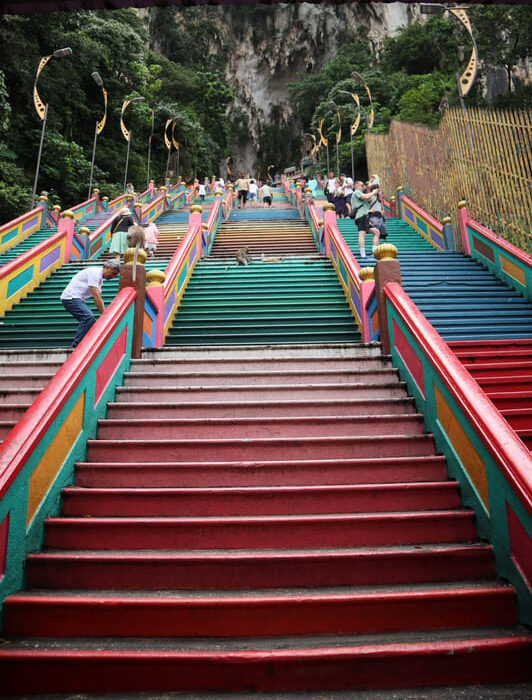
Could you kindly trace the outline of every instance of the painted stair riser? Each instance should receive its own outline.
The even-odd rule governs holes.
[[[76,599],[38,596],[14,596],[6,604],[4,610],[4,633],[13,636],[46,637],[192,637],[235,637],[330,634],[366,634],[399,631],[474,627],[509,626],[515,623],[515,602],[512,587],[461,589],[442,591],[419,591],[376,594],[311,595],[214,599],[210,598],[151,598],[80,597]]]
[[[440,481],[446,478],[445,464],[442,457],[433,455],[420,457],[391,457],[384,459],[317,461],[222,463],[168,463],[158,464],[139,462],[113,464],[104,462],[76,464],[76,485],[82,487],[123,488],[162,487],[169,488],[196,487],[300,486],[347,484],[375,484]]]
[[[228,401],[291,400],[307,400],[340,399],[344,398],[355,399],[392,398],[406,398],[406,393],[402,385],[395,383],[368,386],[363,384],[319,385],[306,386],[302,385],[286,385],[260,387],[243,385],[237,389],[233,387],[198,387],[182,388],[178,386],[163,388],[140,387],[135,389],[118,387],[116,395],[122,401],[139,401],[152,402],[171,401],[184,403],[202,401]]]
[[[264,438],[283,438],[351,436],[410,435],[420,435],[424,433],[423,418],[419,415],[393,415],[391,416],[363,416],[358,418],[333,416],[329,417],[259,418],[200,419],[104,420],[99,421],[98,438],[104,440],[158,440],[211,439],[219,438],[224,440],[244,438],[248,440]]]
[[[18,421],[30,404],[24,404],[14,405],[12,403],[5,405],[0,405],[0,420],[5,421]]]
[[[51,373],[47,375],[31,374],[25,375],[0,375],[0,392],[5,389],[10,389],[15,390],[21,388],[21,389],[36,388],[42,389],[54,375]]]
[[[388,436],[309,438],[262,438],[251,441],[246,439],[222,440],[194,440],[123,441],[88,441],[87,457],[89,461],[127,462],[131,461],[162,462],[189,461],[250,461],[280,459],[314,459],[318,454],[321,459],[342,459],[401,456],[418,456],[434,454],[434,446],[431,438],[423,435],[413,435],[399,436]]]
[[[280,371],[291,371],[295,373],[337,370],[343,372],[351,370],[388,368],[389,366],[381,356],[373,356],[360,352],[359,356],[337,359],[326,357],[311,357],[300,359],[295,357],[278,358],[240,356],[226,359],[213,357],[204,359],[177,358],[173,359],[167,359],[159,358],[153,361],[148,359],[131,361],[131,373],[158,373],[175,372],[175,374],[197,372],[235,374],[257,370],[265,372]]]
[[[378,646],[365,646],[267,651],[161,651],[122,652],[117,650],[83,651],[66,655],[54,650],[33,653],[28,651],[12,651],[0,657],[0,672],[6,680],[6,692],[13,694],[35,693],[102,692],[156,692],[178,690],[276,691],[342,689],[449,685],[451,679],[454,684],[521,682],[530,680],[530,657],[532,646],[526,637],[496,639],[481,639],[428,643],[386,644]]]
[[[182,329],[171,330],[166,339],[166,343],[184,346],[196,346],[201,343],[205,345],[217,346],[221,344],[229,345],[254,344],[258,345],[271,344],[288,344],[292,343],[307,344],[313,344],[325,341],[342,343],[351,342],[360,342],[361,338],[360,334],[356,329],[351,330],[348,323],[339,329],[336,323],[334,328],[317,328],[312,330],[295,327],[282,331],[271,333],[264,329],[249,329],[244,325],[235,329],[230,333],[214,332],[207,336],[205,327],[186,332]]]
[[[359,416],[387,414],[411,414],[415,412],[412,399],[376,399],[371,401],[354,401],[306,402],[296,401],[274,402],[223,402],[175,404],[152,404],[141,402],[134,404],[109,404],[107,415],[109,419],[169,419],[188,418],[192,419],[227,418],[277,418],[297,416]],[[0,406],[0,418],[3,411]]]
[[[271,385],[277,386],[285,384],[294,385],[347,384],[357,384],[366,383],[373,385],[392,383],[397,377],[396,370],[389,368],[366,369],[362,368],[357,371],[349,371],[333,370],[324,372],[308,370],[296,371],[298,370],[276,372],[267,370],[263,373],[258,371],[255,373],[244,367],[240,373],[214,374],[216,373],[195,373],[181,375],[163,372],[138,374],[129,373],[124,378],[124,387],[139,387],[162,388],[170,386],[202,386],[224,387],[238,389],[239,384],[246,385],[266,386]]]
[[[310,516],[287,516],[221,518],[90,518],[86,519],[50,518],[46,521],[45,545],[50,548],[84,550],[137,549],[268,549],[340,547],[357,547],[454,542],[469,542],[476,537],[473,516],[470,512],[439,511],[430,513],[392,513],[368,515]]]
[[[484,544],[458,544],[454,545],[425,545],[421,547],[385,548],[321,552],[294,550],[290,551],[246,552],[224,551],[217,553],[157,552],[92,552],[63,552],[29,554],[27,561],[28,585],[32,588],[64,590],[72,589],[129,590],[238,590],[405,584],[439,582],[478,581],[494,577],[493,559],[490,547]]]
[[[62,514],[68,517],[101,516],[159,517],[166,516],[211,516],[307,514],[421,511],[458,508],[460,504],[456,483],[420,484],[378,486],[336,487],[298,487],[206,489],[158,489],[152,488],[143,490],[66,488],[63,492]]]
[[[500,411],[511,410],[520,410],[529,408],[531,399],[530,392],[499,392],[496,391],[492,392],[486,392],[487,396]]]

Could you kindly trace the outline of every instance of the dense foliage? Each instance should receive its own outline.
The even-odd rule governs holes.
[[[177,117],[174,135],[180,146],[179,169],[184,178],[207,177],[218,170],[218,163],[224,155],[229,135],[225,117],[226,108],[233,100],[232,92],[220,77],[220,61],[201,61],[201,53],[192,54],[200,39],[213,31],[212,25],[199,22],[196,35],[187,34],[187,41],[166,19],[169,56],[177,46],[183,48],[176,61],[164,55],[166,50],[152,51],[147,30],[136,12],[130,9],[110,12],[64,12],[47,15],[5,16],[0,20],[0,173],[0,221],[6,221],[29,208],[42,125],[32,103],[33,86],[40,58],[66,46],[72,47],[72,56],[51,59],[40,74],[37,88],[42,101],[49,105],[37,191],[48,190],[50,204],[58,203],[67,208],[87,198],[95,127],[104,114],[103,93],[90,76],[95,69],[100,74],[109,98],[107,122],[97,141],[93,186],[109,197],[117,196],[123,190],[127,145],[119,127],[123,100],[141,96],[145,100],[131,103],[124,113],[124,122],[132,134],[127,178],[139,192],[146,189],[148,145],[154,116],[150,177],[160,183],[164,180],[168,153],[164,141],[164,128],[168,118]],[[176,172],[177,154],[174,148],[170,168]]]
[[[174,148],[169,167],[187,179],[209,177],[249,142],[251,125],[242,104],[238,104],[224,78],[228,56],[244,37],[252,37],[253,46],[272,52],[282,51],[283,37],[290,23],[278,31],[269,5],[150,9],[144,22],[134,9],[0,17],[0,223],[29,209],[42,124],[31,102],[38,60],[61,47],[71,46],[72,56],[51,59],[39,77],[38,92],[49,108],[38,187],[49,192],[50,203],[68,207],[87,197],[95,126],[103,114],[103,94],[90,75],[97,70],[109,95],[107,123],[97,142],[93,185],[111,198],[123,191],[127,144],[119,128],[123,100],[144,97],[128,106],[123,118],[132,135],[127,179],[141,192],[146,186],[148,145],[153,124],[150,177],[161,183],[165,176],[168,152],[163,138],[166,121],[175,117],[174,137],[179,144],[179,163]],[[349,128],[358,111],[350,93],[358,93],[361,103],[361,124],[353,140],[356,172],[363,174],[365,166],[364,141],[369,104],[364,86],[350,76],[356,70],[371,90],[375,115],[373,130],[386,131],[392,118],[434,126],[439,122],[444,103],[457,104],[455,73],[464,70],[472,46],[466,30],[447,15],[407,26],[377,49],[369,42],[346,33],[334,59],[318,70],[309,70],[291,85],[291,109],[274,104],[269,121],[261,121],[254,135],[259,145],[255,171],[264,175],[273,163],[277,171],[300,162],[302,139],[308,153],[312,145],[310,136],[324,117],[324,134],[329,138],[329,163],[336,170],[337,113],[331,99],[337,104],[343,126],[339,150],[341,171],[351,172]],[[530,106],[532,89],[515,78],[515,68],[529,56],[532,43],[532,14],[525,5],[471,5],[469,13],[482,61],[481,72],[467,104],[486,104],[484,86],[487,72],[497,70],[506,76],[503,94],[490,98],[498,105]],[[320,171],[326,170],[326,149],[321,149]],[[297,23],[297,6],[292,20]]]
[[[324,117],[323,133],[329,143],[329,167],[336,172],[336,135],[338,128],[337,111],[331,100],[338,104],[342,125],[342,137],[339,150],[340,171],[351,173],[350,127],[359,111],[350,93],[358,94],[361,104],[361,123],[353,139],[355,172],[365,176],[365,156],[364,137],[370,104],[363,84],[350,76],[356,70],[370,89],[375,113],[373,131],[387,131],[391,118],[436,127],[446,106],[459,103],[456,75],[464,70],[471,51],[471,41],[466,29],[453,19],[432,17],[426,22],[413,24],[401,30],[396,36],[387,38],[377,55],[369,42],[351,41],[341,47],[336,58],[319,70],[301,77],[291,88],[293,109],[300,119],[300,129],[303,134],[311,133],[319,140],[317,128]],[[467,104],[488,105],[483,92],[488,72],[501,67],[508,73],[507,89],[492,100],[491,104],[530,108],[532,101],[532,88],[511,77],[514,69],[532,54],[532,13],[524,6],[483,6],[470,7],[469,14],[481,61],[478,78],[467,98]],[[322,146],[318,165],[308,170],[325,172],[327,165],[327,149]],[[311,137],[304,136],[305,152],[309,152],[312,145]]]

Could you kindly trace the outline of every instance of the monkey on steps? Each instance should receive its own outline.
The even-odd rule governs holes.
[[[136,225],[129,228],[127,234],[127,243],[129,248],[135,248],[134,260],[133,261],[132,281],[136,281],[136,268],[138,253],[139,249],[145,247],[146,238],[144,230],[141,226]]]

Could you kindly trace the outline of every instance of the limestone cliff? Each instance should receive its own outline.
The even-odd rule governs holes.
[[[272,109],[278,108],[287,120],[291,118],[288,85],[305,72],[318,68],[333,58],[341,41],[349,37],[367,40],[377,49],[384,37],[393,35],[398,28],[410,23],[412,11],[408,3],[340,3],[318,2],[244,6],[222,5],[194,9],[216,19],[219,30],[211,39],[208,49],[211,53],[226,52],[228,56],[225,69],[226,80],[236,96],[234,110],[247,116],[249,127],[249,141],[247,147],[240,142],[237,157],[242,169],[252,167],[257,145],[258,124],[269,122]],[[186,29],[188,9],[173,9],[172,14],[175,22]]]

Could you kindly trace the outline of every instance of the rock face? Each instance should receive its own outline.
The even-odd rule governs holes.
[[[251,169],[256,151],[258,127],[262,123],[268,123],[273,109],[277,109],[288,120],[292,117],[287,86],[305,72],[319,68],[334,57],[340,43],[348,38],[367,40],[377,49],[384,37],[393,35],[399,27],[409,24],[414,12],[409,3],[331,3],[327,2],[303,3],[296,2],[267,5],[218,5],[214,7],[195,8],[194,12],[203,11],[211,18],[215,17],[219,28],[218,36],[212,39],[209,50],[214,53],[229,48],[226,66],[226,80],[236,96],[234,109],[246,115],[249,122],[249,142],[247,146],[239,144],[240,153],[235,153],[242,169]],[[182,27],[186,26],[188,9],[177,9],[173,10],[174,20]]]

